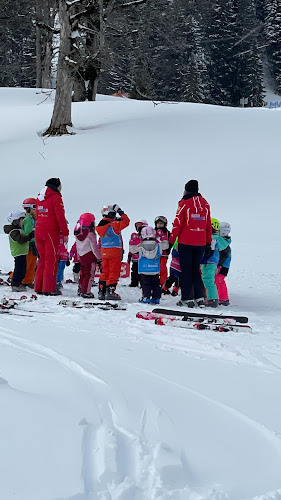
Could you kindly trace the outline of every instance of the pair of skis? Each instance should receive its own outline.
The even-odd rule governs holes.
[[[248,317],[243,316],[212,314],[197,312],[182,311],[159,308],[155,308],[152,312],[146,311],[141,311],[136,314],[137,318],[154,321],[155,324],[163,326],[169,326],[200,330],[211,330],[219,332],[244,332],[251,333],[252,329],[248,324]]]
[[[59,304],[60,305],[64,307],[70,307],[78,309],[85,308],[87,309],[92,308],[97,308],[103,310],[121,310],[123,311],[127,309],[124,305],[120,306],[118,302],[108,301],[92,301],[88,302],[79,300],[75,301],[69,299],[65,299],[60,301]]]

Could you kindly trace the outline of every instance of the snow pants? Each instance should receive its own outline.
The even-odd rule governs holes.
[[[66,264],[66,261],[64,260],[60,260],[58,263],[58,268],[56,280],[57,283],[61,283],[63,280],[64,272]]]
[[[161,298],[161,294],[160,279],[159,274],[151,275],[141,274],[141,283],[142,293],[143,297],[156,299],[160,299]]]
[[[160,259],[160,285],[163,286],[168,276],[167,265],[168,258],[163,256],[161,256]]]
[[[37,262],[37,256],[34,256],[30,248],[29,251],[29,252],[26,257],[26,273],[24,278],[22,282],[24,284],[32,284],[34,280],[35,275],[35,271]]]
[[[219,301],[224,301],[229,300],[229,298],[227,286],[225,280],[226,276],[223,274],[219,274],[220,267],[219,269],[219,267],[217,268],[218,272],[215,276],[215,281],[217,288],[218,295]]]
[[[217,287],[215,281],[215,276],[217,269],[217,268],[216,264],[210,264],[206,263],[208,264],[202,264],[201,267],[202,278],[204,285],[206,289],[207,297],[208,300],[218,299],[218,294]]]
[[[59,246],[60,240],[59,233],[54,233],[54,234],[42,232],[35,232],[36,242],[38,252],[40,256],[36,272],[35,279],[35,284],[34,288],[35,292],[52,292],[56,290],[56,281],[58,264]]]
[[[200,271],[200,266],[203,255],[205,248],[204,246],[197,246],[187,245],[179,243],[178,246],[179,257],[181,269],[180,285],[181,287],[181,300],[192,300],[193,298],[197,299],[205,297],[205,293]]]
[[[139,273],[138,272],[138,261],[134,261],[132,262],[131,271],[131,284],[130,282],[131,287],[136,287],[139,285],[141,278]]]
[[[121,268],[122,252],[122,248],[112,248],[106,249],[102,248],[102,272],[99,281],[106,282],[106,286],[117,284],[120,277]]]
[[[80,267],[79,285],[80,293],[87,294],[91,292],[92,282],[93,284],[95,274],[96,264],[96,257],[92,252],[88,252],[88,253],[80,257],[80,261],[81,269]]]
[[[22,280],[23,280],[26,273],[26,255],[21,255],[14,258],[14,269],[11,282],[12,286],[18,286],[22,284]]]

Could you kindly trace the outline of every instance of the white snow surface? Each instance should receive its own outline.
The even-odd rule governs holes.
[[[136,311],[153,308],[138,304],[140,290],[127,288],[129,280],[120,280],[118,290],[127,306],[127,311],[65,309],[58,305],[59,298],[39,297],[36,302],[21,304],[20,309],[34,311],[32,317],[0,314],[0,500],[281,500],[281,271],[279,259],[281,250],[280,143],[281,115],[278,109],[238,109],[186,103],[154,103],[99,96],[97,102],[73,103],[73,135],[42,139],[41,133],[49,125],[54,101],[39,90],[2,88],[0,92],[0,140],[2,172],[0,207],[2,227],[10,210],[21,207],[22,199],[37,194],[49,177],[58,176],[62,179],[64,201],[71,233],[80,213],[91,211],[99,221],[101,205],[117,202],[129,215],[132,224],[124,233],[125,248],[136,219],[145,218],[152,224],[156,215],[168,216],[170,228],[185,183],[191,178],[198,178],[201,192],[211,204],[212,216],[232,224],[233,258],[228,280],[231,304],[227,312],[248,316],[254,333],[222,333],[163,327],[136,318]],[[1,269],[6,272],[13,267],[7,236],[0,234]],[[76,285],[64,284],[63,298],[76,297]],[[176,298],[164,297],[160,306],[176,308]],[[0,289],[0,297],[18,297],[3,285]],[[67,268],[65,278],[71,277],[71,268]],[[218,312],[226,313],[227,308],[220,307]]]

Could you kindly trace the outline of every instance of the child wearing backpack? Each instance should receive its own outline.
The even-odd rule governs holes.
[[[131,271],[131,282],[128,287],[138,287],[140,280],[140,276],[138,272],[138,266],[139,252],[138,248],[141,241],[141,231],[144,227],[149,225],[146,220],[142,219],[142,220],[136,222],[135,225],[136,232],[132,233],[129,243],[128,263],[132,262]]]
[[[156,230],[149,226],[145,226],[141,232],[141,242],[139,245],[139,253],[138,268],[141,279],[142,297],[138,302],[149,304],[159,304],[161,295],[160,278],[160,260],[162,252],[161,245],[156,238]]]
[[[83,213],[80,217],[74,229],[74,234],[76,238],[76,244],[77,252],[81,266],[78,289],[78,295],[84,298],[94,298],[94,295],[91,291],[92,284],[94,280],[95,271],[97,262],[100,262],[101,258],[101,251],[97,241],[95,226],[95,216],[90,213]]]
[[[14,259],[14,269],[11,283],[13,292],[21,292],[26,291],[26,287],[22,283],[26,273],[26,257],[29,251],[29,243],[34,237],[34,231],[31,231],[28,235],[24,232],[23,228],[25,213],[17,210],[10,213],[7,218],[9,224],[4,226],[4,232],[9,235],[9,240],[11,253]]]

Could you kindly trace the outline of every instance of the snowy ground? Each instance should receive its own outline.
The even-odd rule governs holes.
[[[0,210],[3,225],[9,211],[20,206],[24,197],[36,195],[49,177],[60,176],[63,184],[63,195],[71,232],[79,214],[90,210],[98,217],[103,203],[118,203],[128,214],[132,222],[124,237],[126,244],[136,218],[147,218],[151,224],[156,215],[166,215],[171,224],[185,181],[198,177],[202,194],[210,201],[213,217],[231,222],[233,229],[233,263],[228,279],[231,301],[229,312],[248,315],[254,334],[201,332],[159,326],[137,319],[136,311],[150,307],[137,304],[141,291],[127,288],[128,280],[120,281],[119,290],[128,311],[75,310],[63,309],[56,298],[39,297],[35,303],[21,305],[21,309],[37,311],[30,317],[0,315],[0,471],[0,498],[4,500],[281,500],[281,328],[280,324],[281,272],[278,257],[281,250],[280,225],[280,112],[266,109],[236,109],[190,104],[158,104],[100,96],[96,103],[73,104],[74,136],[42,140],[39,133],[48,126],[52,110],[52,103],[30,89],[0,89],[2,183]],[[7,238],[3,233],[0,237],[1,269],[6,272],[12,267]],[[63,297],[76,297],[75,285],[64,285]],[[162,306],[175,307],[176,298],[163,298]],[[14,296],[7,287],[1,287],[0,296]]]

